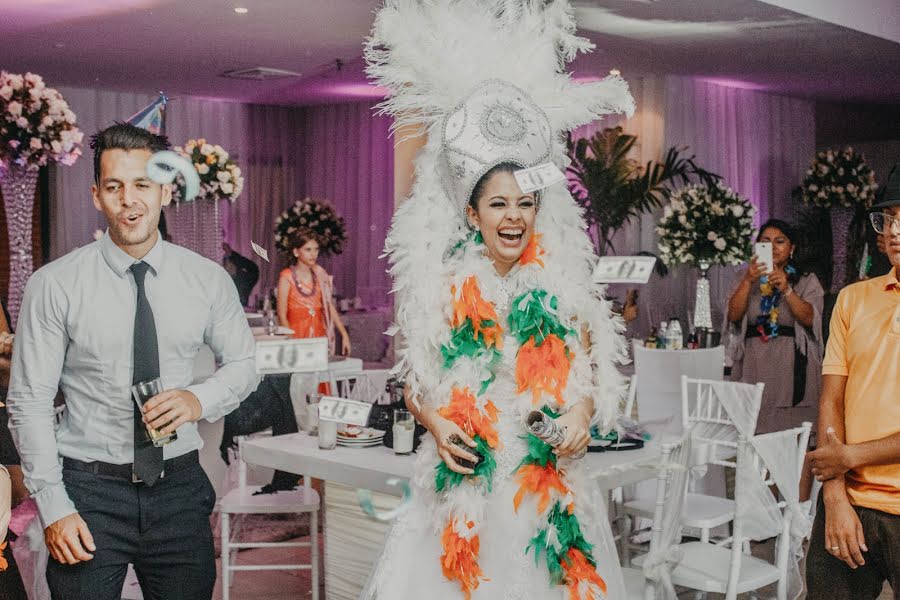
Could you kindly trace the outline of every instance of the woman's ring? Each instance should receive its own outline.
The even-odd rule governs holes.
[[[832,546],[831,549],[833,551],[837,551],[839,550],[839,546]]]

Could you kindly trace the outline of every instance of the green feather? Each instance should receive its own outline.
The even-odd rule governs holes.
[[[480,245],[484,244],[483,237],[480,231],[475,231],[470,233],[467,237],[457,242],[449,252],[447,256],[452,257],[469,244]]]
[[[472,321],[467,318],[465,323],[454,329],[449,342],[441,347],[441,352],[444,360],[443,368],[449,370],[461,356],[466,356],[474,360],[485,355],[489,355],[488,365],[490,376],[481,382],[478,395],[483,395],[496,377],[496,372],[503,355],[494,347],[487,347],[482,333],[475,337]],[[494,325],[494,321],[483,321],[486,328]]]
[[[513,301],[508,319],[509,330],[516,337],[520,344],[526,343],[531,337],[535,337],[535,345],[539,347],[548,336],[555,335],[561,339],[573,333],[573,330],[562,325],[556,312],[558,304],[556,297],[551,295],[547,300],[548,293],[546,290],[539,289],[526,292]]]
[[[585,538],[581,530],[580,524],[577,518],[574,514],[570,514],[558,501],[548,515],[548,523],[556,529],[558,539],[563,549],[562,556],[566,556],[569,549],[574,547],[581,551],[592,565],[596,565],[595,564],[592,554],[593,547]]]
[[[521,467],[528,464],[535,464],[543,467],[550,463],[555,467],[557,461],[557,457],[553,452],[553,447],[548,444],[533,434],[527,434],[520,437],[525,440],[527,444],[527,454],[517,466],[515,472]]]
[[[527,555],[533,548],[535,555],[535,566],[539,566],[540,557],[542,552],[546,549],[546,542],[547,532],[545,529],[541,529],[536,536],[531,539],[526,547],[525,554]]]
[[[476,464],[472,475],[465,475],[452,471],[442,460],[435,468],[435,488],[438,493],[458,485],[467,477],[479,479],[484,482],[489,493],[492,489],[493,477],[497,466],[493,450],[484,438],[476,435],[473,439],[476,443],[476,449],[481,458]]]
[[[539,566],[541,554],[544,553],[546,565],[550,574],[551,584],[558,585],[563,582],[564,576],[560,561],[564,558],[555,549],[547,544],[547,529],[541,529],[536,536],[533,537],[526,548],[526,555],[533,549],[535,556],[535,566]]]
[[[555,411],[548,405],[544,405],[540,410],[553,419],[556,419],[560,417],[562,413]]]

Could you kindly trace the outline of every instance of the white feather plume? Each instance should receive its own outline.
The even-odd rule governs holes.
[[[375,19],[373,32],[366,45],[367,72],[372,79],[389,90],[390,98],[380,105],[382,111],[394,115],[396,129],[412,123],[434,125],[479,82],[489,79],[501,79],[528,91],[532,98],[548,115],[555,131],[569,130],[613,112],[634,113],[634,102],[623,79],[611,76],[600,82],[577,84],[563,68],[575,55],[593,49],[592,43],[575,35],[574,12],[566,0],[387,0]]]

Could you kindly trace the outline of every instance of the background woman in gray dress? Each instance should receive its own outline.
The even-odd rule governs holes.
[[[819,388],[823,351],[822,318],[824,291],[815,274],[803,271],[793,260],[797,236],[794,228],[783,220],[771,219],[762,226],[757,241],[772,243],[774,267],[772,273],[765,273],[765,266],[753,258],[737,282],[728,301],[727,319],[731,337],[727,350],[733,362],[732,380],[750,383],[762,382],[766,385],[755,432],[763,433],[797,427],[804,421],[817,422]],[[777,329],[772,323],[770,305],[777,311]],[[801,495],[808,486],[801,484]],[[771,295],[764,299],[764,292]]]

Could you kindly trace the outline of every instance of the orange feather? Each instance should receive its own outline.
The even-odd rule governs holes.
[[[458,296],[456,286],[450,288],[453,295],[453,313],[451,317],[451,326],[455,328],[464,324],[467,318],[471,320],[475,337],[482,333],[487,347],[494,346],[498,349],[502,349],[503,343],[503,331],[493,304],[483,299],[476,276],[471,276],[466,279]],[[482,325],[484,321],[491,321],[494,325],[486,326]]]
[[[490,447],[496,449],[499,445],[499,435],[494,425],[498,420],[499,411],[491,401],[487,401],[483,411],[478,408],[475,396],[470,392],[468,387],[461,389],[454,387],[452,391],[450,403],[438,409],[439,414],[443,417],[454,422],[461,427],[466,434],[470,436],[479,435],[487,442]]]
[[[547,253],[545,251],[539,244],[543,234],[534,233],[525,248],[519,260],[521,265],[526,265],[532,263],[536,263],[543,267],[545,266],[543,261],[539,258]]]
[[[578,590],[580,583],[587,582],[594,585],[601,590],[604,596],[607,592],[607,587],[605,582],[581,551],[576,548],[570,548],[566,557],[561,560],[561,565],[566,575],[566,584],[569,590],[570,600],[582,600]],[[589,588],[583,600],[596,600],[593,593]]]
[[[540,345],[536,347],[534,337],[520,347],[517,358],[516,369],[516,378],[519,394],[529,389],[532,391],[534,404],[539,404],[541,397],[541,393],[545,392],[555,397],[559,405],[564,405],[562,394],[566,387],[569,372],[574,353],[567,353],[565,343],[557,335],[549,335]]]
[[[555,490],[564,496],[568,491],[559,474],[552,464],[548,462],[546,466],[542,466],[535,464],[526,464],[520,467],[515,474],[520,486],[514,498],[514,508],[517,512],[521,502],[527,492],[539,497],[537,510],[539,514],[543,514],[551,501],[551,491]]]
[[[477,561],[480,549],[480,542],[477,534],[468,539],[460,538],[455,529],[452,519],[446,526],[442,535],[442,546],[444,550],[441,560],[443,574],[449,580],[456,580],[460,585],[466,600],[470,600],[472,591],[478,588],[482,580],[487,581]],[[470,529],[475,525],[471,521],[466,524]]]

